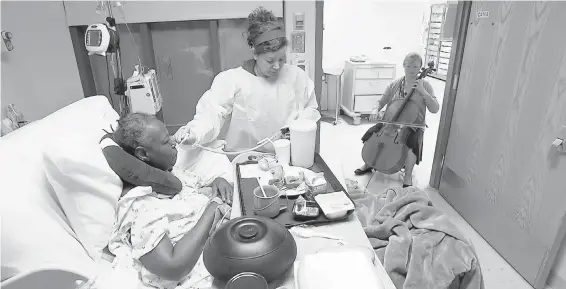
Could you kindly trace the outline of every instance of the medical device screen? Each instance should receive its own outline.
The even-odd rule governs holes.
[[[100,30],[91,30],[86,33],[88,33],[87,38],[86,44],[87,46],[96,47],[101,45],[102,39],[102,31]]]

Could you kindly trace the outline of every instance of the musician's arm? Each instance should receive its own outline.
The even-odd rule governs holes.
[[[386,104],[390,101],[393,95],[393,88],[392,90],[393,83],[391,83],[391,84],[387,86],[385,91],[381,98],[377,101],[372,110],[372,114],[376,114],[384,108]]]
[[[425,81],[424,83],[425,93],[423,93],[423,96],[425,104],[429,111],[434,114],[438,112],[440,107],[439,108],[439,103],[437,99],[434,94],[434,91],[431,84],[430,83]]]

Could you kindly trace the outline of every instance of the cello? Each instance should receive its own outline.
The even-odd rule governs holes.
[[[404,166],[407,155],[409,149],[406,145],[406,141],[413,129],[423,129],[427,126],[424,124],[415,124],[419,111],[418,105],[411,99],[416,88],[412,88],[408,95],[403,99],[392,99],[389,103],[382,119],[377,121],[377,124],[368,130],[367,134],[372,134],[364,144],[362,151],[362,158],[364,162],[375,170],[387,174],[393,174],[399,171]],[[417,80],[425,78],[431,72],[436,70],[432,61],[428,63],[428,68],[422,68]]]

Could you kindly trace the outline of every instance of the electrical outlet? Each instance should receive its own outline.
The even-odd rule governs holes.
[[[294,16],[294,30],[305,30],[305,17],[304,13],[295,13]]]
[[[291,32],[291,38],[292,46],[291,44],[292,49],[291,53],[305,53],[305,32],[301,31]]]

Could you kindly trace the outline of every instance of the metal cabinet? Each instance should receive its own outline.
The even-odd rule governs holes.
[[[392,63],[373,62],[369,61],[363,62],[358,62],[346,61],[345,67],[342,79],[342,100],[341,107],[345,114],[348,115],[354,119],[354,124],[359,124],[361,120],[361,114],[370,114],[375,104],[381,97],[385,91],[386,87],[395,79],[396,71],[396,65]]]
[[[435,4],[431,5],[426,49],[425,54],[425,63],[432,61],[437,70],[433,75],[444,80],[447,75],[449,63],[452,44],[452,34],[455,18],[455,4],[450,4],[444,3],[442,4]]]

